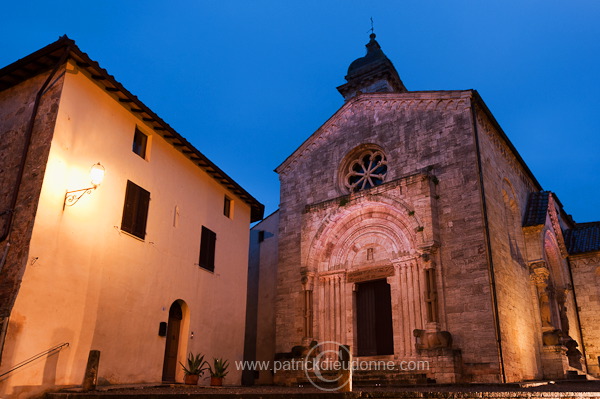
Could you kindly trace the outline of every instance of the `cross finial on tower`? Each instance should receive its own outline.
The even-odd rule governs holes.
[[[374,24],[372,16],[370,19],[371,25],[371,30],[370,28],[371,34],[374,34]]]

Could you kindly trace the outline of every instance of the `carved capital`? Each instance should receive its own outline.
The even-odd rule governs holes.
[[[526,236],[540,236],[544,229],[544,225],[537,225],[535,226],[526,226],[522,228],[523,231]]]
[[[540,261],[538,262],[533,262],[530,266],[530,278],[533,283],[537,286],[547,286],[550,274],[549,270],[546,265],[545,261]]]
[[[306,268],[302,268],[300,272],[301,274],[301,282],[304,290],[307,290],[312,291],[314,286],[314,279],[315,273],[311,271],[310,271]]]
[[[435,256],[440,245],[440,243],[436,241],[432,241],[425,244],[419,246],[420,254],[421,259],[426,263],[431,262],[433,266],[430,267],[435,267]]]

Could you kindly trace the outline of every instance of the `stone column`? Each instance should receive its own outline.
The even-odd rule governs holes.
[[[544,379],[560,379],[565,378],[565,373],[569,366],[567,355],[566,357],[567,349],[562,344],[562,335],[561,331],[557,329],[552,316],[552,301],[554,296],[551,287],[550,272],[544,261],[539,261],[530,264],[530,277],[532,282],[536,288],[539,307],[539,311],[542,333],[541,361],[542,365]]]
[[[345,287],[345,282],[344,272],[319,276],[319,285],[322,286],[318,289],[319,297],[319,341],[322,342],[328,341],[337,342],[344,340],[345,334],[345,326],[343,309],[346,309],[345,298],[346,300]],[[337,349],[334,344],[324,345],[322,349],[332,353],[336,353]],[[312,310],[311,314],[307,316],[306,323],[310,323],[311,327],[307,331],[312,333]],[[310,304],[310,299],[305,302]],[[313,338],[308,336],[305,338]]]
[[[400,267],[398,264],[394,264],[394,274],[386,278],[387,281],[390,286],[392,317],[393,332],[394,354],[396,358],[404,357],[403,338],[402,300],[401,299],[402,291],[400,285]]]
[[[542,329],[543,331],[547,331],[555,329],[555,327],[552,322],[552,311],[550,299],[549,282],[550,273],[544,261],[533,263],[530,267],[531,272],[530,277],[536,288],[537,292],[540,317]]]
[[[565,288],[557,288],[555,291],[555,295],[557,302],[558,309],[559,315],[560,328],[565,336],[569,336],[570,327],[567,312],[567,308],[566,304],[568,295],[570,290],[570,286]]]
[[[420,275],[422,282],[421,294],[423,306],[423,319],[425,330],[430,331],[440,331],[442,326],[442,313],[441,303],[443,303],[442,292],[442,276],[439,266],[438,268],[439,254],[438,249],[436,245],[435,245],[420,248],[423,252],[419,261],[420,267]]]
[[[303,331],[304,329],[303,345],[308,347],[313,339],[313,301],[314,279],[314,273],[307,270],[306,268],[301,271],[301,281],[303,289]]]

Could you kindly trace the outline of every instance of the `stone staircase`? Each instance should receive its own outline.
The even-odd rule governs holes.
[[[358,387],[387,387],[413,385],[419,385],[435,383],[435,380],[428,379],[425,373],[403,371],[377,370],[355,370],[353,373],[353,386]],[[312,384],[328,389],[337,387],[339,372],[332,370],[319,370],[318,373],[314,370],[310,369],[306,371],[278,372],[279,384],[290,386],[308,386]]]
[[[353,385],[357,387],[377,387],[379,386],[386,387],[408,385],[419,385],[431,383],[435,383],[435,380],[428,379],[425,373],[401,371],[392,371],[388,370],[384,371],[364,370],[355,370],[353,376]]]
[[[588,375],[580,371],[576,370],[568,370],[565,375],[565,379],[568,380],[586,380],[588,379]]]

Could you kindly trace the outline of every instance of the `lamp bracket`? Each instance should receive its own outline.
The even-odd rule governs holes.
[[[64,210],[66,206],[72,206],[78,202],[85,194],[92,194],[90,193],[98,187],[96,186],[92,186],[92,187],[71,191],[67,191],[65,195],[65,199],[63,205],[63,210]]]

